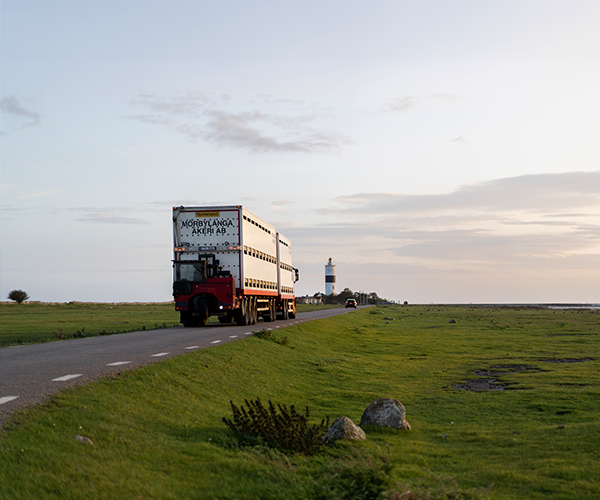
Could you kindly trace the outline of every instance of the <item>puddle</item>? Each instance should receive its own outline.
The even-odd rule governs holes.
[[[466,380],[465,383],[451,386],[455,389],[471,391],[471,392],[494,391],[504,391],[504,386],[499,382],[495,379],[491,378],[484,378],[482,379],[476,379]]]
[[[474,392],[491,391],[502,391],[507,390],[507,384],[501,382],[495,378],[509,373],[530,372],[542,371],[533,365],[523,364],[500,364],[481,369],[477,369],[473,371],[474,374],[483,378],[466,380],[464,383],[451,386],[460,390],[466,390]]]

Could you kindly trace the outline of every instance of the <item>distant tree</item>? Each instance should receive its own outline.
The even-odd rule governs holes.
[[[341,303],[345,303],[349,298],[356,298],[356,294],[350,289],[349,288],[345,288],[341,293],[337,295],[337,302]]]
[[[367,300],[369,304],[376,304],[381,300],[376,292],[372,292],[368,294],[368,296]]]
[[[338,302],[337,297],[335,294],[332,294],[328,295],[323,295],[322,299],[324,304],[335,304]]]
[[[12,300],[17,302],[17,304],[20,304],[25,301],[29,299],[29,296],[25,291],[21,290],[14,290],[8,293],[8,300]]]
[[[358,302],[365,301],[362,303],[371,304],[376,304],[380,302],[380,301],[387,302],[387,299],[382,298],[375,292],[368,293],[354,292],[350,288],[345,288],[340,294],[323,295],[323,302],[326,304],[344,304],[348,298],[355,298]]]

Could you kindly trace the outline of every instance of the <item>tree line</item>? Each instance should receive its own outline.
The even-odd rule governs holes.
[[[380,298],[376,292],[365,293],[359,292],[353,292],[350,288],[346,288],[338,294],[323,295],[323,302],[326,304],[332,304],[345,303],[345,301],[351,298],[355,299],[360,304],[376,304],[380,302],[387,302],[385,298]]]

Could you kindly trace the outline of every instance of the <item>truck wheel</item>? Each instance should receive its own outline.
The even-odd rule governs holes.
[[[263,320],[266,322],[270,322],[275,321],[275,306],[274,302],[270,300],[269,303],[269,312],[265,314],[263,314]]]
[[[197,326],[206,326],[208,319],[209,314],[208,307],[207,303],[205,298],[201,297],[197,297],[194,301],[196,315],[192,318],[197,321]]]
[[[287,300],[285,301],[283,301],[282,308],[282,319],[284,320],[288,320],[289,318],[289,305]]]
[[[247,313],[242,313],[241,315],[236,318],[236,324],[239,326],[247,326],[248,324],[248,317]]]
[[[251,324],[254,325],[257,323],[258,317],[257,304],[256,299],[252,299],[251,304]]]
[[[239,326],[248,326],[250,323],[250,315],[248,310],[249,308],[249,301],[246,299],[244,299],[241,312],[237,313],[239,314],[236,318],[236,324]]]
[[[198,325],[196,318],[194,318],[190,312],[186,311],[182,311],[180,314],[180,321],[183,325],[183,326],[187,328],[190,327],[197,327]]]
[[[276,312],[276,303],[277,302],[273,301],[271,303],[271,313],[272,321],[274,321],[277,319]]]

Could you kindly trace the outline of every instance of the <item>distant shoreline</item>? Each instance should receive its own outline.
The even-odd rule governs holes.
[[[600,303],[452,303],[415,303],[407,305],[416,306],[460,306],[483,307],[508,308],[533,308],[556,309],[583,309],[596,310],[600,309]],[[94,302],[86,301],[56,302],[32,301],[27,301],[22,304],[53,305],[91,305],[95,304],[102,305],[139,305],[170,304],[174,301],[150,302]],[[0,301],[0,305],[9,304],[17,304],[13,301]],[[397,303],[390,303],[387,305],[404,305],[398,301]]]
[[[524,308],[528,307],[533,308],[556,309],[600,309],[600,303],[518,303],[510,304],[512,303],[493,304],[468,304],[474,307],[502,307],[517,308],[521,307]]]

